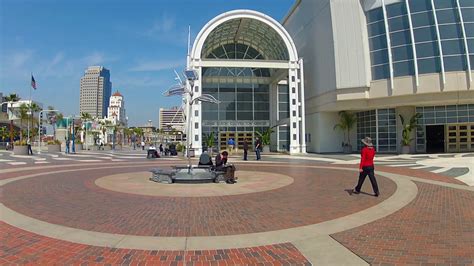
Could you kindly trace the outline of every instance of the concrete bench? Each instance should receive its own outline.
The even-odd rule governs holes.
[[[176,170],[162,169],[158,168],[155,168],[150,170],[151,173],[152,171],[153,176],[149,179],[152,181],[162,183],[166,183],[170,184],[173,183],[173,177],[175,176],[176,172]]]

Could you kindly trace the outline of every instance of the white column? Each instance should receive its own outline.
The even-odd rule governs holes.
[[[290,124],[288,125],[290,129],[290,154],[300,153],[300,140],[299,119],[300,115],[299,114],[299,109],[300,103],[298,100],[298,95],[297,68],[290,68],[288,78],[288,84],[290,104],[290,118],[289,120]]]
[[[304,92],[305,88],[304,83],[304,71],[303,62],[304,64],[303,58],[300,58],[299,63],[299,68],[300,76],[299,81],[300,87],[299,85],[300,91],[300,96],[301,110],[300,117],[299,117],[301,122],[300,127],[301,135],[300,133],[301,139],[301,150],[300,148],[301,153],[306,153],[306,133],[305,128],[306,124],[305,119],[305,96]]]
[[[469,49],[467,39],[464,22],[461,7],[459,1],[460,0],[456,0],[457,7],[461,25],[463,37],[463,40],[465,49],[467,64],[467,70],[470,83],[471,85],[472,81],[472,75],[470,58],[469,53]]]
[[[192,147],[195,151],[196,156],[200,155],[202,152],[202,107],[201,109],[202,103],[198,102],[193,104],[191,112],[191,130],[192,140],[191,138]],[[202,95],[202,81],[201,68],[194,68],[197,71],[199,79],[194,82],[193,92],[194,94],[193,99]],[[198,126],[196,129],[196,122]],[[197,111],[197,116],[195,115]],[[197,140],[195,139],[197,135]]]
[[[407,11],[408,20],[409,24],[410,34],[412,42],[412,48],[414,65],[415,75],[416,85],[418,88],[419,84],[419,74],[418,65],[416,48],[414,34],[413,25],[411,15],[411,11],[409,3],[409,0],[405,0]]]
[[[440,59],[442,76],[442,81],[444,85],[446,82],[446,78],[445,71],[443,54],[441,38],[439,30],[439,26],[437,16],[434,0],[431,0],[432,10],[433,13],[436,30],[438,46],[439,50]]]
[[[391,42],[389,28],[387,15],[385,3],[385,0],[382,0],[382,6],[384,21],[385,30],[386,34],[386,38],[388,54],[389,64],[390,84],[390,88],[393,89],[394,87],[394,79],[393,60],[391,48]]]

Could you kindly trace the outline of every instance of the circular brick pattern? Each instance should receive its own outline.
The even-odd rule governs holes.
[[[266,172],[291,176],[295,181],[291,184],[280,188],[262,192],[240,195],[208,197],[154,197],[116,192],[97,187],[94,182],[100,177],[121,173],[132,173],[137,171],[136,167],[127,167],[89,170],[86,168],[68,173],[53,173],[16,181],[2,187],[1,201],[9,208],[28,216],[51,223],[86,230],[109,233],[150,236],[205,236],[228,235],[262,232],[291,228],[323,222],[358,212],[381,202],[393,194],[396,188],[395,182],[378,175],[379,186],[382,192],[381,197],[377,198],[368,195],[350,196],[343,190],[352,188],[357,180],[357,172],[300,166],[287,167],[282,163],[277,166],[269,164],[238,166],[238,170]],[[371,192],[370,182],[366,182],[362,191]]]
[[[295,181],[290,176],[274,173],[254,171],[235,171],[235,177],[239,179],[237,183],[230,185],[223,183],[216,184],[212,183],[184,184],[185,183],[164,184],[155,182],[148,180],[151,176],[151,172],[137,172],[116,174],[102,177],[95,180],[95,184],[102,188],[118,192],[150,196],[181,197],[203,197],[222,196],[237,195],[260,192],[280,188],[289,185]]]

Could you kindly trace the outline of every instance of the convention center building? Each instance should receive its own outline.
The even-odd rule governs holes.
[[[203,103],[192,105],[192,147],[200,154],[211,132],[215,136],[219,149],[225,149],[229,138],[234,138],[238,147],[246,139],[252,143],[258,133],[270,132],[270,150],[293,154],[309,152],[324,153],[341,151],[350,143],[355,151],[361,148],[360,138],[370,136],[379,152],[398,153],[402,148],[402,130],[401,115],[406,122],[418,112],[420,117],[418,121],[419,127],[411,132],[410,152],[474,152],[474,92],[472,76],[474,67],[474,0],[297,0],[281,23],[259,12],[247,10],[237,10],[224,13],[209,21],[198,34],[188,58],[188,68],[196,70],[199,76],[194,87],[194,95],[209,94],[221,101],[217,104]],[[340,122],[340,111],[350,112],[358,120],[348,135],[334,127]]]

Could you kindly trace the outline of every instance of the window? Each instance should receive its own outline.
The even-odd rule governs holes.
[[[388,78],[390,76],[389,72],[389,68],[388,64],[383,64],[385,65],[381,65],[372,67],[372,78],[373,80],[384,79]]]
[[[413,59],[413,53],[412,46],[410,45],[408,46],[404,46],[400,47],[392,48],[392,52],[393,60],[394,62],[399,61],[411,59]]]
[[[407,61],[396,63],[395,62],[393,66],[394,70],[394,75],[395,77],[399,76],[403,76],[414,75],[414,65],[413,60],[409,60],[411,61]]]
[[[371,59],[372,64],[375,65],[385,64],[388,63],[388,53],[387,49],[383,49],[385,50],[381,50],[373,52],[370,53]]]
[[[463,44],[461,41],[462,40],[451,40],[447,41],[442,41],[442,47],[444,56],[445,55],[451,55],[462,54],[464,53],[464,49]]]
[[[423,58],[437,56],[439,56],[439,51],[437,42],[430,42],[428,43],[416,44],[416,50],[418,59]]]
[[[439,25],[439,27],[441,39],[447,39],[462,38],[462,29],[460,25],[461,24],[449,24],[447,25]]]
[[[456,56],[444,57],[445,72],[446,71],[461,71],[467,69],[467,65],[465,56],[461,55],[460,56]]]
[[[436,41],[437,39],[437,37],[436,28],[433,26],[429,27],[426,27],[422,28],[414,29],[414,33],[415,41],[417,42]]]
[[[387,48],[387,44],[386,35],[384,34],[382,35],[370,38],[369,39],[369,43],[370,51],[378,50]]]

